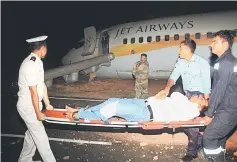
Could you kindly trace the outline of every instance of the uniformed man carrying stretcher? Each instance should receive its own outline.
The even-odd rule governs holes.
[[[208,108],[206,115],[203,119],[209,123],[210,123],[207,127],[204,132],[203,138],[204,152],[207,158],[208,158],[213,162],[225,162],[225,151],[226,141],[231,131],[236,128],[237,122],[237,60],[232,54],[231,48],[233,43],[233,37],[230,31],[224,30],[226,31],[220,31],[215,34],[211,45],[212,53],[217,54],[218,58],[214,66],[213,79],[213,85]]]
[[[41,121],[45,119],[45,115],[41,111],[43,107],[42,100],[43,100],[46,106],[46,109],[54,109],[50,104],[48,97],[47,88],[44,82],[44,73],[43,62],[40,60],[45,57],[47,52],[46,41],[47,36],[43,36],[39,37],[26,40],[30,44],[31,54],[26,57],[20,66],[18,82],[19,88],[18,96],[17,109],[21,117],[24,121],[28,129],[25,133],[25,137],[23,147],[18,162],[33,162],[32,158],[34,155],[37,148],[44,162],[57,162],[52,152],[49,144],[48,137],[46,133],[43,125]]]

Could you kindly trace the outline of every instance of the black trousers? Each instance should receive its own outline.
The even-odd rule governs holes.
[[[187,128],[185,129],[184,130],[184,131],[188,137],[188,143],[187,154],[191,156],[197,156],[197,155],[199,151],[202,147],[202,134],[201,136],[199,128]],[[189,100],[192,96],[198,95],[202,95],[204,94],[198,91],[194,91],[192,92],[188,91],[186,92],[185,93],[185,94]]]
[[[212,121],[206,128],[203,135],[203,141],[204,151],[206,155],[208,155],[208,151],[205,152],[205,148],[207,150],[216,150],[221,147],[223,148],[221,149],[225,149],[226,145],[226,141],[236,127],[237,123],[237,107],[226,107],[222,106],[224,107],[219,107],[216,112]],[[211,156],[215,156],[215,153],[214,155]]]
[[[200,134],[199,128],[187,128],[185,129],[184,130],[184,131],[188,137],[188,142],[187,155],[193,156],[197,156],[198,152],[202,149],[202,138],[203,138],[202,134]]]

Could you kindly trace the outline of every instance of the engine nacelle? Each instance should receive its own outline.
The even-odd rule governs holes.
[[[78,72],[76,72],[66,75],[63,76],[65,82],[68,83],[72,83],[78,81]]]

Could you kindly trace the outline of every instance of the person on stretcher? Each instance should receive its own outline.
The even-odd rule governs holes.
[[[195,96],[188,100],[188,98],[182,94],[178,92],[174,92],[170,97],[154,96],[150,97],[147,99],[143,99],[111,98],[100,104],[89,108],[84,108],[76,109],[66,106],[68,117],[76,119],[99,120],[107,121],[114,117],[118,117],[123,119],[129,122],[137,122],[152,121],[150,120],[163,122],[176,121],[187,121],[199,116],[202,110],[207,107],[208,102],[201,96]]]

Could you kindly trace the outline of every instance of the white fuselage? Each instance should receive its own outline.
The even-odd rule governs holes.
[[[123,24],[112,27],[96,33],[96,42],[95,49],[92,54],[93,55],[80,57],[78,56],[81,55],[80,49],[76,52],[70,54],[70,59],[77,61],[85,60],[88,58],[95,57],[101,54],[100,50],[102,42],[101,41],[101,37],[105,31],[109,36],[107,45],[108,51],[115,54],[115,59],[111,61],[111,66],[108,67],[102,66],[96,72],[97,77],[108,78],[115,78],[128,79],[132,78],[132,65],[140,59],[140,54],[145,53],[148,55],[149,69],[149,79],[167,79],[171,73],[178,57],[178,50],[181,41],[183,41],[187,33],[189,34],[191,39],[192,39],[197,43],[197,47],[195,53],[208,61],[211,54],[209,47],[212,41],[212,33],[222,30],[233,30],[235,33],[234,43],[232,49],[233,53],[237,58],[237,39],[236,35],[237,29],[237,23],[236,19],[237,15],[237,11],[228,11],[230,12],[225,12],[201,14],[154,19]],[[77,55],[79,60],[72,59]]]

